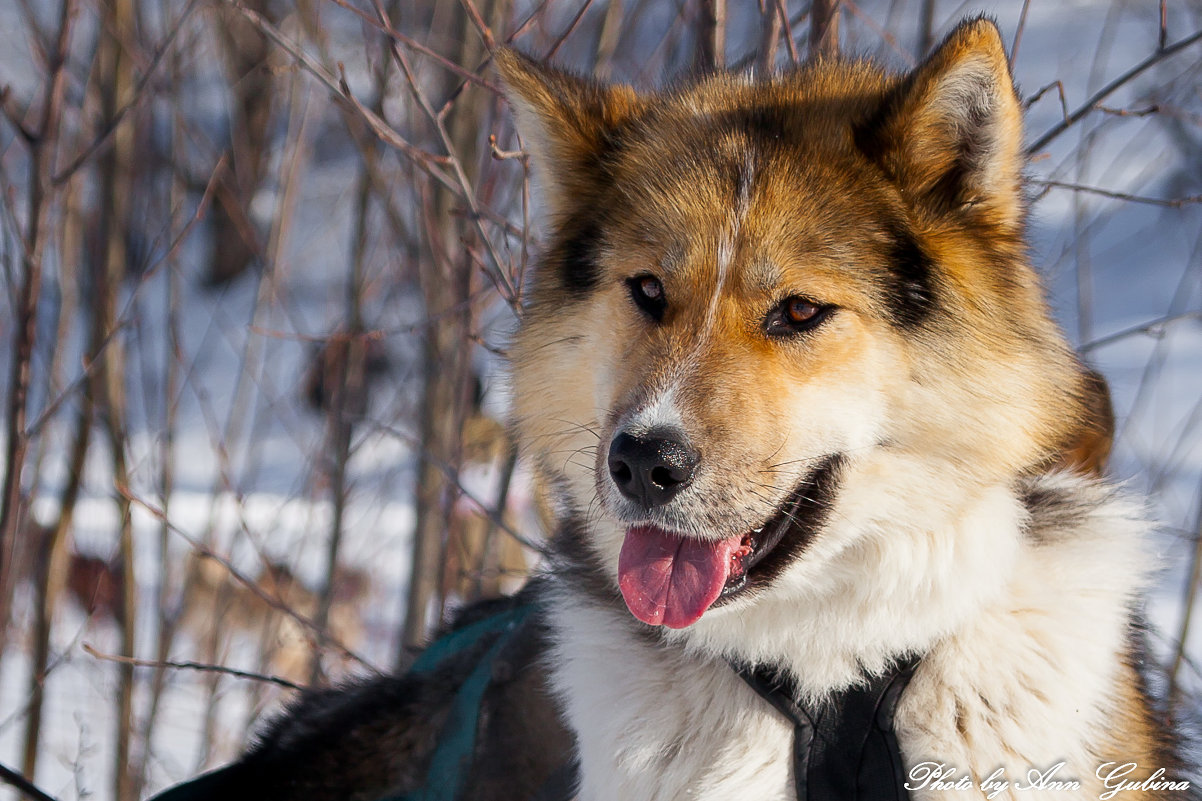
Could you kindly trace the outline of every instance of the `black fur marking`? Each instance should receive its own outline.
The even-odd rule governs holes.
[[[455,692],[456,684],[469,667],[466,663],[461,671],[457,666],[446,674],[424,679],[386,676],[361,680],[341,687],[308,691],[292,704],[283,716],[275,720],[238,764],[245,775],[253,778],[236,793],[223,795],[224,799],[259,799],[263,801],[318,801],[325,798],[372,799],[419,789]]]
[[[928,318],[936,304],[936,296],[932,261],[923,250],[914,236],[904,226],[896,225],[890,232],[891,242],[888,257],[888,268],[891,274],[892,284],[889,301],[891,315],[896,325],[904,328],[918,325]]]
[[[840,454],[833,454],[823,459],[790,497],[796,499],[796,506],[791,516],[791,525],[781,542],[748,573],[746,588],[737,595],[753,594],[767,588],[792,564],[799,559],[827,520],[839,489],[841,468],[846,458]],[[713,606],[720,606],[727,598],[720,598]]]
[[[1081,493],[1050,485],[1045,481],[1031,480],[1018,487],[1019,499],[1030,516],[1026,532],[1031,541],[1037,544],[1048,544],[1063,538],[1066,532],[1080,530],[1086,516],[1096,509],[1097,499],[1090,494],[1084,497]]]
[[[734,108],[716,114],[713,119],[715,133],[713,140],[720,140],[719,132],[732,132],[758,146],[768,146],[788,143],[789,138],[786,134],[790,127],[790,116],[793,111],[790,107],[779,104],[765,103],[757,103],[744,107]],[[736,192],[740,188],[736,177]]]
[[[596,553],[588,547],[586,540],[588,536],[587,524],[581,515],[569,515],[560,526],[552,543],[556,576],[560,577],[567,586],[604,606],[625,609],[625,604],[617,587],[607,576]]]
[[[934,308],[936,302],[931,260],[922,249],[915,237],[907,230],[899,226],[891,232],[892,241],[889,256],[889,268],[894,280],[891,305],[894,318],[902,325],[915,325],[922,322]]]
[[[598,250],[602,234],[600,224],[593,214],[586,211],[566,221],[560,233],[560,242],[553,252],[554,266],[561,279],[564,288],[570,295],[578,298],[584,296],[596,287],[599,277],[599,267],[597,262]]]

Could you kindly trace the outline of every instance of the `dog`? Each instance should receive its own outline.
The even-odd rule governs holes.
[[[1151,571],[1142,508],[1095,480],[1055,468],[1097,416],[1097,390],[1051,319],[1024,239],[1022,112],[998,29],[977,18],[961,24],[923,64],[900,78],[862,61],[820,61],[763,82],[719,74],[655,95],[593,84],[508,53],[499,61],[518,125],[544,187],[551,217],[550,242],[514,347],[515,420],[519,435],[560,504],[560,565],[547,602],[553,657],[551,682],[578,741],[581,799],[785,799],[795,792],[792,727],[729,667],[767,667],[790,680],[794,697],[811,706],[870,681],[903,657],[919,659],[895,712],[894,726],[911,798],[979,798],[988,778],[1011,783],[998,797],[1021,797],[1028,784],[1063,798],[1097,798],[1119,780],[1140,784],[1146,798],[1181,795],[1174,742],[1137,669],[1141,656],[1135,612]]]
[[[1113,432],[1106,386],[1081,365],[1051,317],[1026,249],[1021,108],[999,31],[987,18],[964,21],[919,67],[901,76],[860,60],[818,60],[779,76],[704,75],[679,88],[647,93],[579,78],[507,49],[497,52],[499,69],[549,211],[547,243],[513,348],[513,428],[554,502],[557,530],[549,573],[519,595],[538,615],[493,666],[461,798],[695,799],[962,798],[1179,798],[1189,788],[1176,739],[1144,679],[1139,604],[1152,572],[1143,507],[1099,479]],[[259,783],[258,797],[369,799],[416,791],[429,772],[458,687],[477,665],[482,645],[447,659],[443,669],[310,694],[274,725],[237,768]]]

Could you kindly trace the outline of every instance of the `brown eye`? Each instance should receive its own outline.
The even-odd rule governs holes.
[[[799,296],[791,296],[786,298],[770,311],[764,323],[766,334],[775,337],[786,337],[809,330],[820,324],[834,307],[817,303]]]
[[[819,307],[803,299],[794,297],[787,300],[785,312],[788,322],[794,325],[802,325],[808,322],[821,311]]]
[[[662,320],[666,306],[665,290],[660,280],[651,275],[642,275],[631,278],[626,281],[632,300],[647,315],[657,322]]]
[[[663,288],[659,280],[651,276],[645,276],[638,279],[638,290],[646,299],[656,301],[662,298],[663,294]]]

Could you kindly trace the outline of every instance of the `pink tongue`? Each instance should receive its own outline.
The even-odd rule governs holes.
[[[627,531],[619,559],[619,585],[628,608],[637,619],[652,625],[665,625],[671,628],[683,628],[697,621],[719,596],[729,576],[733,554],[741,545],[741,535],[715,542],[680,536],[652,526],[634,526]]]

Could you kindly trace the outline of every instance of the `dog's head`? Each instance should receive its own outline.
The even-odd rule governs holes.
[[[497,55],[518,125],[545,193],[550,215],[544,260],[531,286],[514,354],[515,412],[519,436],[560,494],[567,514],[585,522],[590,551],[619,584],[633,614],[647,622],[682,628],[747,589],[765,588],[800,558],[824,525],[846,467],[887,451],[947,465],[981,483],[1002,483],[1049,466],[1074,438],[1086,391],[1080,369],[1048,315],[1037,278],[1024,257],[1021,113],[997,27],[979,19],[961,25],[927,61],[907,76],[893,76],[862,62],[820,61],[775,78],[711,75],[677,90],[647,94],[584,80],[504,50]]]

